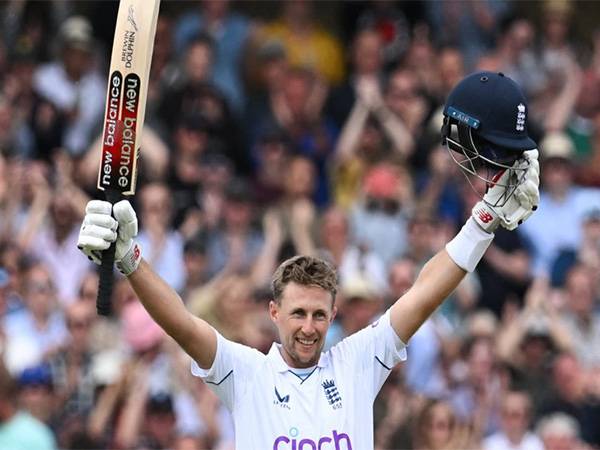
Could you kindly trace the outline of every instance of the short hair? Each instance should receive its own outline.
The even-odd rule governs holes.
[[[335,270],[329,263],[322,259],[310,256],[299,255],[285,260],[275,271],[271,284],[271,288],[274,300],[280,305],[284,289],[291,282],[306,286],[317,286],[331,293],[333,301],[337,293],[337,275]]]
[[[539,421],[536,427],[536,433],[543,439],[549,436],[566,436],[574,438],[579,438],[580,432],[580,426],[574,418],[564,413],[558,412],[542,417]]]

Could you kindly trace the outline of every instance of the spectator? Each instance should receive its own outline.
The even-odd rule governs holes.
[[[259,231],[255,229],[254,222],[255,208],[253,196],[247,183],[240,179],[235,179],[227,187],[225,193],[225,200],[222,208],[223,214],[222,222],[214,229],[209,232],[208,243],[208,254],[209,260],[208,273],[211,277],[222,271],[236,273],[250,270],[259,254],[263,243],[263,239]]]
[[[529,423],[531,419],[531,403],[529,397],[526,392],[518,391],[510,391],[505,394],[502,402],[501,417],[501,427],[500,431],[486,438],[483,442],[483,450],[543,450],[544,446],[540,438],[530,431],[528,431]]]
[[[274,125],[283,129],[289,137],[293,147],[297,152],[311,159],[317,168],[317,183],[314,197],[318,206],[324,205],[329,199],[329,183],[327,177],[327,165],[332,152],[337,134],[337,129],[331,121],[322,115],[322,109],[326,94],[326,90],[320,81],[316,78],[314,73],[305,69],[293,68],[287,71],[280,93],[275,92],[270,105],[271,109],[259,122],[258,127],[263,130]]]
[[[62,140],[62,145],[71,155],[82,155],[92,138],[92,134],[99,124],[103,113],[105,100],[105,85],[91,63],[94,49],[94,39],[92,33],[92,26],[88,20],[79,16],[72,16],[62,24],[58,36],[61,48],[61,59],[51,62],[40,67],[34,75],[34,85],[37,92],[51,103],[62,115],[62,120],[66,120],[66,126]]]
[[[338,314],[334,322],[331,326],[327,334],[325,348],[330,348],[345,338],[369,325],[376,317],[382,313],[384,304],[382,293],[372,281],[363,274],[358,274],[346,280],[345,284],[341,285],[341,298],[338,307]]]
[[[11,377],[4,365],[0,363],[0,425],[0,448],[19,450],[53,450],[57,448],[54,438],[51,431],[48,427],[28,413],[19,409],[17,405],[17,388],[15,382]]]
[[[383,163],[373,167],[364,177],[361,196],[354,204],[351,213],[352,240],[355,244],[366,248],[374,252],[387,264],[405,252],[407,247],[407,234],[408,218],[412,211],[413,204],[412,181],[410,174],[404,167],[400,167],[387,163]]]
[[[477,63],[477,69],[482,70],[487,70],[505,73],[516,81],[530,97],[537,98],[544,90],[547,85],[547,80],[543,71],[535,70],[536,66],[539,62],[538,58],[533,49],[535,30],[532,22],[526,18],[513,15],[509,15],[501,22],[501,29],[497,41],[497,46],[488,53],[481,56]]]
[[[171,196],[169,187],[162,183],[152,183],[145,186],[140,190],[141,217],[140,245],[143,245],[148,256],[148,260],[173,288],[179,291],[185,286],[185,270],[183,264],[183,240],[180,234],[173,229],[171,223],[172,217]]]
[[[376,287],[379,292],[385,292],[388,286],[385,266],[376,253],[352,244],[350,240],[348,216],[346,212],[336,207],[331,207],[322,213],[320,231],[321,247],[318,252],[333,264],[337,269],[341,285],[351,282],[354,278],[366,277]]]
[[[252,33],[252,24],[247,18],[240,14],[230,10],[230,0],[202,0],[197,2],[198,6],[184,14],[175,25],[174,36],[174,47],[179,50],[187,48],[194,38],[203,33],[210,36],[214,41],[214,70],[210,77],[218,87],[226,96],[232,109],[241,113],[245,105],[245,97],[243,79],[244,50]]]
[[[339,40],[318,24],[314,17],[314,5],[312,1],[298,0],[286,0],[282,5],[281,16],[276,20],[267,24],[259,30],[259,38],[265,41],[278,41],[283,44],[290,63],[293,67],[299,67],[313,71],[318,77],[333,85],[339,84],[344,76],[343,51]]]
[[[246,130],[250,142],[256,143],[264,134],[277,127],[262,124],[263,118],[269,116],[276,108],[276,104],[281,99],[286,78],[290,69],[284,47],[279,41],[268,41],[258,46],[255,59],[256,63],[255,72],[250,74],[253,89],[251,90],[245,114]]]
[[[546,402],[540,406],[538,413],[540,417],[555,413],[562,413],[573,417],[577,423],[581,434],[577,433],[574,437],[580,436],[587,443],[596,445],[600,442],[596,425],[600,420],[600,409],[596,397],[587,396],[586,375],[580,363],[574,355],[567,353],[561,353],[554,361],[552,368],[552,382],[553,396],[548,398]]]
[[[363,85],[368,85],[372,87],[371,93],[380,93],[383,87],[383,59],[384,37],[373,28],[366,27],[359,29],[353,39],[352,44],[348,51],[351,56],[352,71],[347,77],[347,81],[331,90],[326,105],[326,114],[334,120],[338,128],[342,128],[358,98],[358,86]]]
[[[185,274],[186,284],[182,292],[182,298],[187,299],[189,293],[203,284],[208,281],[207,268],[208,264],[207,251],[207,238],[205,234],[200,232],[185,241],[183,250],[184,256]]]
[[[88,199],[78,188],[70,189],[66,187],[58,187],[48,200],[47,210],[41,209],[32,213],[41,216],[31,218],[40,222],[32,225],[31,232],[32,236],[31,241],[22,243],[26,249],[35,257],[41,261],[51,270],[53,279],[57,288],[57,295],[60,303],[66,305],[72,303],[77,298],[77,290],[84,276],[90,268],[90,263],[77,254],[77,234],[84,209],[78,202],[79,198]]]
[[[284,193],[277,203],[273,204],[268,212],[275,214],[282,228],[282,245],[280,258],[298,253],[307,254],[314,254],[317,250],[315,239],[317,220],[317,209],[312,197],[316,187],[316,171],[315,166],[311,160],[304,156],[298,155],[290,158],[287,162],[286,172],[287,176],[284,182]]]
[[[334,160],[334,180],[338,187],[337,191],[338,202],[345,207],[354,199],[358,190],[358,183],[366,171],[375,164],[383,160],[390,159],[407,160],[413,151],[415,143],[411,131],[405,124],[403,118],[399,116],[390,109],[384,99],[379,79],[372,74],[360,76],[354,83],[354,87],[356,99],[341,132],[335,151]]]
[[[272,126],[261,132],[254,149],[256,165],[253,181],[253,189],[256,195],[259,206],[264,207],[278,203],[285,194],[286,186],[286,171],[290,161],[292,150],[290,140],[285,131],[276,126]]]
[[[568,415],[563,413],[555,413],[542,418],[537,426],[537,433],[542,438],[545,450],[562,450],[586,448],[581,445],[579,438],[580,429],[576,421]]]
[[[505,1],[487,1],[468,3],[453,1],[440,3],[426,3],[428,22],[434,35],[434,42],[454,46],[460,49],[469,68],[473,67],[479,56],[493,46],[493,40],[499,24],[499,20],[510,11],[510,3]]]
[[[534,275],[548,275],[559,251],[569,249],[573,250],[579,247],[581,240],[581,227],[583,214],[591,204],[600,204],[600,190],[581,188],[573,183],[573,146],[570,140],[563,134],[549,134],[540,144],[543,168],[541,172],[542,184],[539,215],[523,227],[522,231],[532,246]],[[554,217],[561,217],[560,223],[555,222]]]
[[[35,263],[27,269],[24,281],[23,299],[25,308],[6,317],[4,324],[4,329],[7,338],[6,361],[8,368],[14,373],[18,373],[28,367],[36,366],[61,347],[67,337],[67,332],[62,312],[58,306],[56,295],[56,289],[50,272],[44,264]]]
[[[413,447],[417,450],[456,450],[470,448],[477,444],[476,440],[473,436],[469,436],[468,429],[458,421],[449,404],[443,401],[437,400],[429,400],[425,404],[416,419],[413,435]]]
[[[384,44],[381,57],[386,69],[394,65],[403,58],[410,41],[410,28],[407,15],[395,3],[387,1],[375,1],[367,3],[367,7],[356,19],[356,28],[360,30],[365,29],[372,29],[378,33]]]
[[[22,409],[27,412],[40,421],[52,427],[55,418],[54,416],[58,399],[55,391],[50,368],[46,362],[36,366],[27,368],[20,373],[18,379],[18,385],[19,389],[18,398],[18,402]]]
[[[457,384],[451,391],[450,402],[460,422],[472,427],[473,432],[477,435],[488,435],[499,430],[500,404],[504,393],[500,375],[497,365],[492,341],[486,338],[475,338],[466,342],[464,346],[464,361],[467,367],[461,378],[451,381]]]
[[[181,73],[178,80],[164,90],[159,108],[160,118],[168,130],[172,130],[180,124],[179,120],[190,116],[201,117],[204,123],[187,123],[188,128],[197,126],[207,133],[210,140],[210,150],[222,152],[234,161],[238,170],[247,170],[247,163],[244,148],[244,144],[240,139],[237,120],[220,89],[211,75],[215,62],[215,42],[208,34],[201,34],[189,43],[183,57]]]
[[[384,95],[385,101],[388,107],[403,123],[413,137],[421,134],[424,123],[429,112],[430,106],[420,91],[421,87],[420,82],[415,72],[407,68],[399,67],[390,74],[388,80]]]
[[[91,331],[94,325],[95,317],[94,305],[89,302],[78,301],[69,305],[66,309],[65,319],[69,335],[63,347],[50,358],[50,366],[52,373],[52,381],[54,388],[57,402],[62,405],[60,413],[62,417],[87,415],[93,406],[96,385],[92,375],[92,366],[93,354],[91,348]]]
[[[251,300],[252,282],[248,277],[233,274],[219,277],[192,292],[188,299],[189,308],[194,314],[210,323],[214,327],[222,327],[224,336],[236,342],[245,342],[249,315],[253,308]]]
[[[444,344],[443,340],[445,332],[443,322],[440,317],[436,315],[426,320],[412,337],[410,347],[406,350],[409,357],[403,367],[406,387],[416,394],[434,398],[438,398],[447,393],[446,389],[447,385],[442,366],[443,360],[442,353]],[[404,256],[393,263],[389,270],[389,304],[400,298],[412,285],[416,278],[419,266],[414,259],[408,256]]]
[[[537,279],[532,285],[526,294],[524,307],[521,311],[513,310],[507,307],[496,340],[496,348],[499,358],[513,370],[513,383],[518,389],[525,390],[531,395],[535,411],[551,395],[548,387],[551,381],[549,368],[553,359],[559,351],[568,351],[571,347],[571,339],[562,323],[558,312],[550,298],[550,292],[547,282],[542,279]]]
[[[571,339],[574,353],[584,368],[589,369],[600,367],[600,353],[597,345],[600,341],[600,314],[594,309],[598,296],[598,287],[594,282],[590,269],[582,264],[575,264],[567,273],[565,284],[565,310],[563,314],[564,326]]]

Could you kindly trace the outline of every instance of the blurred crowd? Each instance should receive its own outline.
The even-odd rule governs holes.
[[[140,220],[139,240],[149,264],[179,293],[190,311],[208,321],[227,338],[267,351],[277,335],[267,313],[270,274],[280,261],[297,253],[320,255],[336,265],[340,277],[339,313],[327,336],[327,348],[373,321],[410,287],[421,266],[455,234],[485,187],[467,183],[440,142],[441,107],[449,90],[465,75],[476,70],[503,72],[521,84],[529,100],[530,133],[540,146],[542,173],[540,209],[515,233],[500,229],[482,262],[410,340],[407,362],[395,367],[375,404],[376,449],[578,450],[600,447],[600,30],[577,30],[581,13],[574,2],[555,0],[535,2],[533,15],[522,11],[523,2],[492,0],[319,2],[315,1],[245,2],[207,0],[163,3],[156,32],[136,198],[132,199]],[[98,277],[96,268],[75,247],[86,201],[99,196],[96,185],[109,56],[117,4],[106,2],[6,0],[0,8],[0,449],[234,449],[232,419],[213,393],[189,372],[190,359],[153,323],[122,276],[116,280],[113,317],[98,317],[95,311]]]

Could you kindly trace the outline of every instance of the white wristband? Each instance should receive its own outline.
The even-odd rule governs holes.
[[[472,272],[475,268],[481,259],[494,238],[494,234],[486,232],[480,228],[472,217],[470,217],[460,231],[451,241],[446,244],[446,250],[452,260],[460,267],[468,272]]]

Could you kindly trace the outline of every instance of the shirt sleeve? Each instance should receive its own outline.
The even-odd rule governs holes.
[[[234,411],[235,397],[243,394],[252,375],[265,361],[265,355],[255,349],[228,340],[215,330],[217,337],[217,350],[213,364],[209,369],[202,369],[196,361],[192,361],[191,369],[192,375],[202,378],[227,407],[230,411]]]
[[[366,381],[371,397],[375,398],[393,368],[397,363],[407,359],[406,346],[397,335],[390,322],[389,309],[381,318],[365,328],[346,338],[331,349],[331,356],[334,362],[348,367],[350,371],[357,373],[358,378]]]

